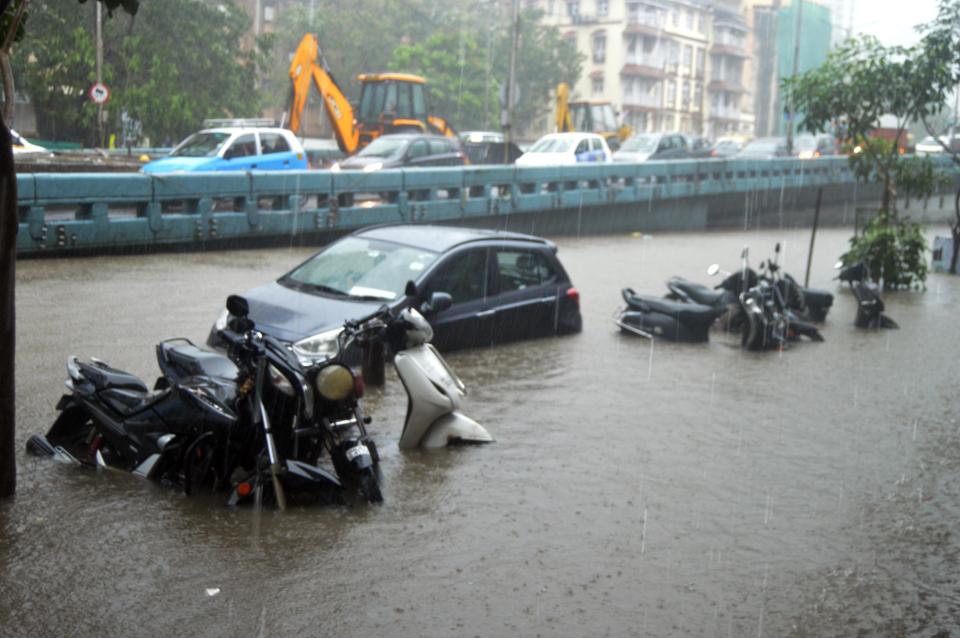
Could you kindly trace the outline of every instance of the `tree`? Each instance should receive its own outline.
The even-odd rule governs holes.
[[[885,286],[922,285],[926,275],[923,253],[926,244],[915,240],[923,235],[919,227],[908,220],[898,220],[896,208],[897,187],[904,196],[928,197],[940,181],[928,159],[904,158],[898,149],[908,124],[941,110],[944,93],[937,83],[937,69],[929,63],[921,47],[885,47],[870,35],[846,41],[831,53],[822,65],[799,76],[784,80],[785,94],[805,117],[800,127],[813,132],[827,130],[840,122],[854,151],[850,156],[850,165],[862,181],[876,180],[883,185],[882,199],[877,218],[869,224],[863,237],[853,237],[851,251],[844,257],[849,260],[864,258],[870,263],[873,274],[883,279]],[[896,122],[895,133],[890,139],[872,135],[882,116],[892,116]]]
[[[260,113],[260,94],[252,89],[265,59],[263,48],[270,45],[267,37],[248,49],[242,45],[250,27],[250,17],[231,0],[213,3],[196,0],[166,0],[162,3],[145,3],[135,18],[106,20],[103,29],[104,52],[103,80],[111,89],[109,128],[119,129],[121,112],[141,121],[145,135],[164,144],[172,143],[198,128],[206,117],[246,117]],[[94,13],[87,10],[78,18],[75,0],[31,0],[30,37],[18,49],[14,59],[22,92],[30,95],[38,113],[38,134],[49,139],[70,139],[96,145],[96,107],[85,94],[96,78]],[[171,34],[175,34],[175,48],[171,46]]]

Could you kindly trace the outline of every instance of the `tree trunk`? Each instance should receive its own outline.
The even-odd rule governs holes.
[[[891,207],[892,185],[889,172],[884,173],[883,192],[881,206],[881,212],[887,215],[891,214]]]
[[[18,224],[16,179],[11,137],[5,123],[0,120],[0,498],[12,496],[16,489],[15,434],[15,280],[16,238]]]

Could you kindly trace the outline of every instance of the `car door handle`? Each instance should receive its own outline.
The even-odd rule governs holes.
[[[482,311],[477,313],[476,316],[479,318],[485,318],[491,316],[496,313],[496,309],[489,309],[491,310]]]

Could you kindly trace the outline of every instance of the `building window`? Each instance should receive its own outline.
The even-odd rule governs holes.
[[[694,82],[693,97],[693,110],[697,111],[701,110],[702,94],[702,84],[699,82]]]
[[[603,63],[605,60],[605,55],[606,37],[604,33],[596,33],[593,37],[593,63]]]
[[[263,14],[265,22],[270,22],[274,21],[275,17],[275,8],[272,6],[265,6],[264,9],[264,14]]]
[[[597,5],[597,15],[600,17],[604,17],[608,15],[609,11],[609,0],[597,0],[596,7]]]
[[[669,62],[673,64],[678,64],[679,60],[679,43],[671,39],[669,49]]]
[[[689,74],[691,68],[693,55],[693,49],[692,45],[685,45],[683,51],[683,66]]]
[[[684,81],[682,86],[681,103],[681,108],[684,110],[690,110],[690,81]]]
[[[627,5],[627,20],[629,24],[636,24],[639,20],[639,5],[636,3],[631,3]]]
[[[696,62],[695,75],[698,77],[702,77],[704,73],[705,59],[705,49],[698,46],[696,56]]]
[[[703,12],[697,14],[697,31],[700,33],[705,33],[704,25],[704,21]]]
[[[579,16],[579,0],[567,1],[567,15],[573,18]]]
[[[591,84],[592,95],[599,96],[603,94],[604,90],[604,81],[603,76],[592,77]]]
[[[628,54],[631,59],[635,56],[637,47],[637,36],[631,35],[628,42]]]
[[[673,26],[679,26],[680,22],[679,12],[676,8],[671,11],[671,18]]]
[[[676,82],[672,80],[669,80],[665,83],[667,84],[666,91],[666,102],[665,107],[669,109],[675,108],[676,98]]]
[[[694,28],[694,21],[695,17],[694,12],[691,8],[686,11],[686,26],[688,30],[692,31]]]

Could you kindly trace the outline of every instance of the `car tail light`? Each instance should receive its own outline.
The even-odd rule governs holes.
[[[579,293],[577,289],[573,287],[571,287],[566,290],[565,296],[578,306],[579,306]]]

